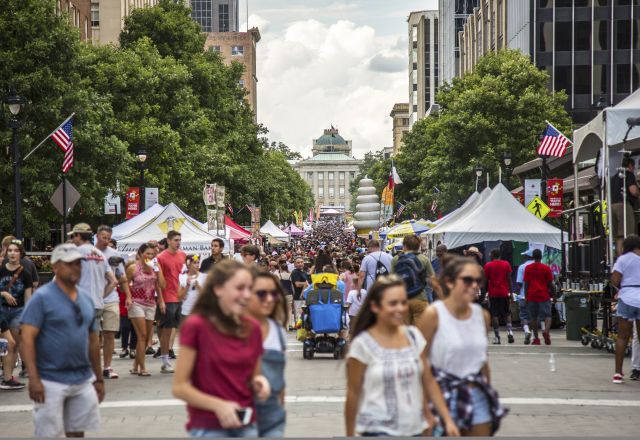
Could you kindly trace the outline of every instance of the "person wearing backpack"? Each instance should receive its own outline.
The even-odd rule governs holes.
[[[353,288],[356,290],[364,289],[368,291],[378,277],[384,275],[390,275],[392,259],[391,255],[380,250],[380,244],[378,240],[373,239],[368,242],[368,254],[362,261],[356,287]]]
[[[408,297],[408,310],[407,323],[411,325],[415,324],[422,313],[429,304],[428,297],[428,291],[429,287],[428,280],[435,274],[430,261],[426,256],[420,252],[420,239],[414,235],[410,235],[403,238],[403,252],[395,257],[392,262],[392,272],[400,276],[405,283]]]

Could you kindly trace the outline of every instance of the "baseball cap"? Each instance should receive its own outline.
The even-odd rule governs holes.
[[[86,223],[79,223],[75,225],[74,226],[71,231],[66,234],[68,235],[72,235],[78,233],[92,233],[92,230],[90,225]]]
[[[533,257],[533,253],[534,249],[532,248],[530,248],[520,254],[523,256]]]
[[[52,254],[51,259],[51,264],[55,264],[56,262],[61,261],[66,263],[70,263],[84,258],[76,246],[72,244],[62,244],[55,247]]]

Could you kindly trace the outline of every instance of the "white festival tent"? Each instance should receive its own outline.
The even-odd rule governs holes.
[[[289,241],[289,235],[283,231],[278,228],[270,219],[261,227],[260,232],[261,234],[269,236],[277,240],[284,241]]]
[[[134,232],[152,220],[164,210],[163,206],[159,204],[154,204],[154,205],[132,218],[112,228],[112,238],[118,241],[122,238]]]
[[[155,209],[149,214],[150,209],[139,215],[144,217],[133,224],[136,228],[130,226],[130,222],[136,218],[119,225],[120,229],[117,236],[115,227],[113,237],[118,241],[118,251],[129,254],[136,252],[140,245],[151,240],[160,240],[165,237],[170,230],[175,230],[181,233],[182,237],[181,249],[188,254],[197,254],[203,257],[211,255],[211,242],[216,236],[203,229],[201,224],[186,214],[174,203],[170,203],[159,211]],[[229,240],[225,240],[225,253],[230,245]]]
[[[458,212],[463,212],[480,197],[480,194],[476,191],[458,208],[452,211],[441,218],[434,221],[435,225],[439,225],[449,220],[453,216],[457,215]]]
[[[500,182],[494,188],[486,200],[464,216],[456,221],[433,229],[425,234],[444,233],[444,243],[447,247],[452,248],[488,241],[505,241],[509,240],[543,244],[549,247],[557,249],[561,249],[561,231],[530,213]]]

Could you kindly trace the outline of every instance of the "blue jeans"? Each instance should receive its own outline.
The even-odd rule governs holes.
[[[267,438],[283,438],[284,436],[285,429],[286,423],[284,422],[278,425],[277,425],[261,434],[260,437]]]
[[[235,429],[207,429],[197,428],[189,430],[189,436],[195,438],[223,438],[258,437],[258,432],[255,423],[241,428]]]
[[[632,321],[640,320],[640,308],[634,307],[629,305],[625,303],[621,300],[618,300],[616,316],[625,320]]]

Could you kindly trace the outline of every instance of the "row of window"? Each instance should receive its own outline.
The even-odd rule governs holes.
[[[610,21],[578,21],[576,22],[562,22],[556,23],[554,40],[554,30],[552,22],[539,23],[538,44],[537,51],[542,52],[551,52],[555,45],[555,51],[571,51],[573,39],[573,51],[587,51],[592,49],[597,50],[610,50]],[[620,50],[635,49],[640,49],[640,20],[617,20],[613,21],[614,38],[613,47]]]
[[[587,7],[596,6],[605,7],[613,5],[616,6],[620,6],[639,5],[639,0],[555,0],[555,8],[574,7]],[[553,8],[554,4],[554,0],[538,0],[538,8]]]
[[[573,87],[573,92],[577,95],[588,95],[592,93],[592,87],[594,96],[608,94],[610,90],[610,65],[605,65],[583,66],[573,66],[573,77],[572,75],[572,66],[555,66],[555,75],[553,75],[556,90],[565,89],[570,96]],[[613,92],[616,94],[629,94],[640,86],[640,64],[615,64],[613,74],[615,79]],[[547,70],[551,78],[551,66],[547,66]]]
[[[335,197],[335,188],[333,187],[329,187],[328,190],[328,196],[331,197]],[[320,197],[324,197],[324,188],[322,187],[318,187],[317,196]],[[345,188],[340,186],[339,191],[339,197],[345,197]]]
[[[347,173],[343,171],[338,173],[339,179],[341,183],[344,182]],[[335,179],[335,172],[329,171],[327,174],[328,180],[331,182]],[[318,181],[324,181],[324,172],[316,172],[318,177]],[[307,174],[307,180],[312,181],[314,176],[314,172],[309,171]],[[355,179],[355,172],[351,171],[350,174],[350,178],[351,180]]]
[[[231,55],[234,56],[244,56],[244,46],[232,46],[231,49]],[[221,46],[217,45],[211,45],[213,46],[209,46],[209,51],[214,52],[220,53],[221,49]]]

